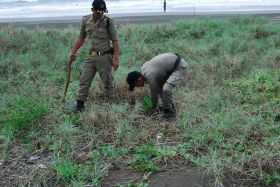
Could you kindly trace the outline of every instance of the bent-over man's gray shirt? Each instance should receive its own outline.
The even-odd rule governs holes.
[[[163,86],[166,82],[168,78],[167,72],[170,71],[174,70],[175,62],[177,58],[177,56],[173,53],[164,53],[159,55],[158,55],[143,64],[141,68],[141,73],[144,77],[145,78],[145,82],[149,84],[151,95],[152,102],[154,107],[157,105],[158,99],[158,95],[161,95],[163,87]],[[187,68],[187,64],[184,59],[181,59],[181,61],[176,69]],[[168,81],[169,84],[172,84],[172,81]]]

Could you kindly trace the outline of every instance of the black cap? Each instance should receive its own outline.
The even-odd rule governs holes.
[[[104,13],[104,12],[107,13],[108,11],[106,7],[106,4],[104,0],[94,0],[92,4],[92,6],[96,11],[100,11]]]
[[[126,80],[129,85],[129,91],[133,91],[136,83],[137,79],[143,75],[141,73],[137,71],[132,71],[134,72],[130,72],[127,76],[127,79]]]

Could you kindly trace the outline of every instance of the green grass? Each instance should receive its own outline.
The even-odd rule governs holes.
[[[19,170],[17,175],[31,175],[19,184],[12,179],[2,178],[18,185],[38,185],[48,183],[53,184],[48,180],[54,176],[61,184],[70,186],[99,185],[106,176],[111,168],[129,169],[147,173],[164,170],[171,163],[191,163],[208,172],[215,177],[217,184],[225,182],[228,178],[241,179],[253,179],[266,186],[280,186],[280,122],[273,119],[280,114],[280,84],[278,80],[280,63],[280,26],[263,17],[244,17],[239,17],[190,19],[155,25],[125,25],[119,29],[120,59],[120,69],[114,73],[116,88],[116,102],[111,104],[102,101],[99,96],[102,91],[99,76],[96,77],[91,88],[89,100],[86,104],[86,111],[79,115],[65,116],[65,108],[74,100],[78,85],[78,79],[87,49],[85,44],[78,53],[78,58],[73,64],[73,72],[65,104],[61,103],[66,79],[67,56],[74,39],[78,34],[78,28],[52,29],[37,28],[32,30],[9,27],[1,28],[0,33],[0,129],[1,163],[8,167],[11,159],[19,161],[41,150],[48,151],[52,158],[41,161],[49,167],[40,176],[34,175],[32,168],[28,167],[23,171]],[[178,116],[174,122],[143,115],[142,110],[150,106],[147,97],[149,91],[147,87],[135,93],[137,99],[134,108],[128,104],[129,96],[125,79],[128,72],[132,70],[138,70],[145,61],[160,53],[177,51],[189,64],[188,76],[185,86],[175,90],[174,97],[178,111]],[[144,183],[130,184],[119,184],[119,186],[146,186],[144,179]]]

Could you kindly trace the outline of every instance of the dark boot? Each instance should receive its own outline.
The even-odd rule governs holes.
[[[161,113],[160,116],[166,118],[175,118],[176,116],[176,112],[175,108],[171,108],[169,109],[161,109]]]
[[[77,100],[77,104],[71,109],[70,110],[70,111],[66,113],[69,114],[69,115],[73,113],[83,112],[85,108],[84,105],[84,101],[80,100]]]
[[[276,114],[274,121],[279,122],[280,120],[280,114],[278,114],[277,116]]]
[[[84,106],[84,101],[80,100],[77,100],[77,104],[76,107],[77,111],[82,112],[83,111],[85,107]]]

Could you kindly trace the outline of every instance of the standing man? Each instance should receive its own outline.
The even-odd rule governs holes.
[[[92,14],[83,17],[81,24],[79,37],[75,41],[74,45],[69,54],[69,61],[70,63],[74,61],[76,57],[76,53],[82,45],[87,37],[90,47],[88,55],[85,60],[83,68],[82,73],[79,80],[79,89],[77,97],[77,103],[75,107],[72,112],[81,112],[84,108],[84,103],[87,99],[89,92],[90,87],[96,72],[98,72],[104,85],[104,93],[105,97],[109,99],[113,97],[113,84],[112,65],[115,71],[118,69],[118,42],[117,33],[112,20],[103,14],[108,12],[106,6],[105,2],[102,0],[94,0],[92,4]],[[111,41],[112,43],[113,49],[111,49]]]
[[[164,0],[164,4],[163,9],[164,7],[164,12],[166,12],[166,0]]]
[[[178,86],[185,81],[186,72],[187,68],[187,64],[184,59],[182,59],[178,54],[172,53],[165,53],[156,56],[149,61],[144,63],[141,68],[141,72],[135,71],[129,73],[126,80],[129,85],[129,90],[132,91],[134,90],[134,87],[143,87],[145,82],[149,85],[152,102],[154,112],[158,103],[158,96],[160,95],[162,99],[162,106],[159,110],[161,116],[169,118],[170,117],[175,117],[175,113],[176,113],[174,105],[172,98],[172,90],[177,86]]]

